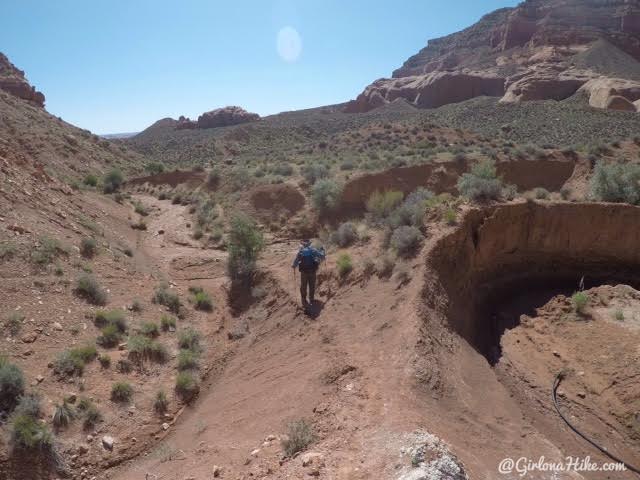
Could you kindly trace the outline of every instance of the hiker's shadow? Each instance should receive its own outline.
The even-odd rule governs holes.
[[[314,319],[318,318],[324,307],[324,303],[323,302],[318,300],[314,300],[314,302],[306,307],[305,312],[306,315],[311,318]]]

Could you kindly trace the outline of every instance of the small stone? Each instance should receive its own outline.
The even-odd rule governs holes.
[[[113,451],[114,441],[113,437],[106,435],[102,437],[102,444],[104,448],[110,451]]]
[[[57,331],[62,331],[63,329],[62,325],[58,322],[53,322],[52,327]]]
[[[586,393],[584,392],[579,392],[578,391],[577,396],[580,398],[584,399],[586,397]]]
[[[77,398],[77,394],[76,394],[72,392],[71,393],[67,393],[65,396],[65,400],[69,403],[73,404],[76,402]]]
[[[94,439],[93,435],[90,435],[90,434],[86,436],[86,440],[88,443],[92,443]]]
[[[170,426],[169,424],[165,422],[165,423],[162,424],[162,429],[166,431],[167,430],[168,430]]]
[[[267,436],[265,440],[269,442],[274,441],[277,439],[277,436],[273,434],[271,434]]]
[[[125,343],[120,343],[118,346],[118,350],[122,350],[121,351],[126,349],[127,345],[126,341]]]
[[[26,334],[21,337],[21,341],[24,343],[34,343],[37,338],[37,333],[35,332],[31,332]]]
[[[44,379],[44,376],[40,375],[37,375],[36,377],[36,381],[37,383],[41,383]]]
[[[162,235],[166,232],[162,229],[161,229],[157,231],[158,235]]]
[[[79,455],[82,455],[88,452],[88,447],[85,445],[79,445],[77,450]]]
[[[559,358],[560,357],[560,353],[556,351],[551,352],[553,353],[553,355]]]
[[[301,462],[303,467],[306,467],[312,465],[316,466],[320,466],[324,465],[324,458],[323,454],[316,452],[309,452],[301,455]]]
[[[213,477],[216,478],[220,477],[222,470],[220,469],[222,468],[217,465],[214,465],[213,467],[212,474],[213,472]]]
[[[258,448],[255,449],[249,454],[254,457],[258,455],[260,451],[260,449]]]

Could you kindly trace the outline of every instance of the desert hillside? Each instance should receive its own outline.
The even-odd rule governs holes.
[[[199,118],[163,118],[133,137],[106,139],[51,115],[22,72],[0,54],[0,380],[0,478],[10,480],[99,480],[324,479],[329,480],[632,479],[640,462],[640,252],[640,126],[636,110],[611,106],[637,102],[640,14],[635,2],[528,0],[516,7],[494,11],[466,30],[432,42],[386,80],[375,82],[354,102],[261,117],[240,106],[203,105]],[[300,273],[290,267],[303,238],[327,253],[317,272],[316,302],[301,304]],[[625,461],[622,471],[558,470],[503,471],[505,458],[562,463],[569,456],[599,463]]]

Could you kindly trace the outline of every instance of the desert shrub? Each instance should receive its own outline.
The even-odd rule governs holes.
[[[110,325],[115,325],[120,332],[124,333],[127,329],[127,323],[125,313],[122,309],[114,309],[108,311],[100,310],[96,311],[94,318],[94,323],[97,327],[101,328]]]
[[[14,257],[17,252],[17,248],[15,244],[11,242],[0,242],[0,260],[9,260]]]
[[[213,302],[209,294],[200,287],[190,287],[189,290],[193,295],[193,302],[196,309],[204,311],[209,311],[213,310]]]
[[[308,164],[303,167],[301,172],[306,181],[311,185],[313,185],[320,180],[327,178],[329,175],[329,170],[327,166],[323,164],[319,163],[313,164]]]
[[[343,252],[338,258],[336,263],[339,276],[344,277],[350,273],[353,269],[352,260],[349,254]]]
[[[640,165],[634,164],[623,164],[621,163],[609,164],[599,161],[596,165],[590,183],[590,187],[591,195],[597,200],[609,202],[614,202],[636,204],[640,203]]]
[[[196,224],[202,229],[207,229],[214,221],[218,217],[218,213],[215,207],[217,205],[213,199],[207,199],[206,201],[200,202],[196,208]]]
[[[292,422],[287,426],[287,437],[281,442],[286,456],[291,457],[300,452],[305,450],[314,440],[315,438],[312,428],[303,418]]]
[[[149,212],[148,213],[148,208],[142,203],[139,201],[133,201],[132,204],[133,204],[135,213],[136,213],[142,216],[148,216]]]
[[[89,174],[84,177],[83,182],[86,185],[92,187],[96,187],[98,183],[98,179],[96,175],[92,174]]]
[[[560,194],[562,199],[565,200],[569,200],[572,192],[570,188],[566,187],[562,187],[560,190]]]
[[[231,221],[231,227],[229,235],[228,248],[229,253],[227,267],[228,273],[232,281],[238,283],[250,283],[256,270],[256,264],[258,257],[264,246],[264,240],[262,234],[254,221],[250,218],[244,215],[235,215]]]
[[[343,248],[351,245],[357,241],[358,237],[357,229],[353,223],[349,222],[345,222],[340,225],[336,231],[332,233],[331,238],[332,243],[334,243]]]
[[[180,396],[184,401],[189,402],[196,396],[199,391],[199,386],[197,381],[193,374],[189,372],[184,371],[179,373],[176,378],[175,390],[178,396]]]
[[[481,200],[496,199],[500,197],[502,189],[502,182],[497,176],[495,164],[494,160],[485,160],[479,162],[472,166],[471,171],[462,175],[458,180],[457,187],[462,195],[473,200]]]
[[[48,237],[42,237],[39,241],[39,245],[34,250],[31,255],[31,260],[35,263],[41,266],[45,266],[51,264],[55,258],[62,254],[67,254],[67,250],[62,246],[58,240]]]
[[[176,321],[173,317],[166,315],[162,315],[160,320],[161,328],[164,331],[168,331],[173,328],[174,330],[176,326]]]
[[[101,354],[98,358],[100,364],[102,368],[107,369],[110,367],[111,363],[111,358],[109,355],[105,354]]]
[[[159,390],[156,394],[153,405],[156,412],[160,414],[164,414],[168,409],[168,400],[166,394],[163,390]]]
[[[97,249],[97,245],[96,241],[92,238],[86,237],[81,240],[80,251],[81,255],[87,258],[91,258],[96,255]]]
[[[314,184],[311,192],[313,205],[317,209],[319,213],[323,214],[327,213],[336,208],[339,202],[342,189],[337,183],[331,180],[321,180]]]
[[[340,170],[347,171],[354,170],[357,166],[357,162],[352,159],[344,159],[340,165]]]
[[[618,321],[624,321],[624,313],[621,309],[617,309],[613,312],[612,317],[612,318]]]
[[[53,369],[55,373],[68,376],[75,375],[81,375],[84,370],[85,364],[93,360],[97,357],[97,351],[95,345],[84,345],[86,346],[77,347],[63,351],[58,355],[53,363]]]
[[[36,451],[43,453],[48,453],[52,451],[53,447],[53,436],[45,424],[41,423],[38,419],[33,416],[25,414],[21,414],[13,417],[11,428],[11,442],[14,448],[31,452]]]
[[[164,172],[165,168],[164,164],[163,164],[159,162],[150,162],[144,165],[144,167],[147,172],[152,175],[157,174]]]
[[[132,302],[130,309],[131,309],[131,311],[138,313],[142,311],[143,310],[143,306],[140,300],[136,299]]]
[[[401,257],[409,257],[415,254],[421,245],[423,238],[422,234],[418,228],[410,226],[402,226],[395,229],[391,237],[391,245]]]
[[[141,326],[140,327],[140,333],[148,337],[154,338],[158,336],[159,334],[159,330],[158,326],[155,322],[147,321],[148,322],[143,322]]]
[[[286,176],[291,176],[293,173],[293,168],[291,165],[282,163],[284,164],[277,164],[272,168],[272,172],[271,173],[275,175]]]
[[[124,177],[122,173],[117,169],[113,169],[104,176],[103,181],[103,192],[107,194],[114,193],[118,191],[124,182]]]
[[[503,187],[502,192],[502,196],[505,200],[510,201],[516,198],[518,194],[517,188],[516,186],[512,184],[508,184]]]
[[[587,305],[589,300],[589,296],[585,292],[581,291],[573,294],[571,298],[572,303],[575,311],[580,314],[583,314]]]
[[[68,402],[64,401],[61,405],[56,405],[52,421],[55,428],[59,429],[67,427],[75,417],[75,413],[71,405]]]
[[[125,374],[130,373],[133,369],[133,363],[129,360],[125,358],[126,359],[119,359],[116,365],[116,370],[117,372]]]
[[[180,314],[181,304],[178,294],[169,291],[168,285],[162,284],[158,287],[157,287],[152,298],[153,303],[162,305],[168,308],[172,312],[176,314]]]
[[[213,169],[208,173],[207,177],[207,181],[206,179],[207,185],[211,188],[213,188],[217,186],[220,180],[220,174],[218,170],[214,169]]]
[[[130,225],[132,229],[137,230],[146,231],[147,229],[147,225],[145,221],[141,218],[136,222]]]
[[[363,273],[366,277],[370,277],[371,276],[375,273],[376,269],[375,263],[373,259],[369,257],[362,259],[362,269]]]
[[[538,187],[534,189],[533,193],[535,198],[538,199],[548,199],[550,195],[549,191],[541,187]]]
[[[20,368],[14,364],[10,363],[2,358],[0,358],[0,411],[10,412],[15,408],[24,392],[25,383],[23,374]]]
[[[395,208],[402,202],[404,195],[402,192],[396,191],[389,191],[381,192],[375,191],[369,198],[366,203],[366,208],[374,220],[379,221],[388,217]]]
[[[180,371],[186,370],[197,369],[198,367],[198,357],[197,353],[192,350],[188,349],[180,349],[178,356],[178,364],[177,366]]]
[[[197,353],[201,348],[200,344],[201,336],[199,332],[191,328],[187,328],[179,332],[178,341],[178,346],[182,349],[187,349]]]
[[[20,397],[17,405],[14,411],[14,415],[26,414],[34,417],[38,417],[41,412],[41,399],[39,395],[31,393],[32,394],[26,394]]]
[[[95,305],[105,305],[107,301],[107,293],[99,284],[95,277],[88,274],[83,274],[77,279],[75,291],[77,295],[84,298],[89,302]]]
[[[169,356],[165,346],[160,343],[142,335],[134,335],[129,338],[127,343],[128,355],[131,360],[139,364],[140,364],[147,360],[150,360],[158,362],[165,362]]]
[[[129,383],[125,382],[115,382],[112,386],[110,397],[112,401],[119,403],[128,403],[132,399],[133,393],[133,389]]]
[[[106,348],[112,348],[118,345],[122,337],[121,333],[118,329],[116,325],[110,324],[102,328],[101,335],[97,337],[96,342],[99,345]]]
[[[24,315],[18,312],[14,311],[7,318],[5,322],[5,327],[12,336],[17,335],[21,330],[24,319]]]
[[[89,401],[89,403],[84,410],[83,414],[84,418],[83,423],[83,428],[86,430],[92,429],[98,423],[102,420],[102,415],[97,407],[93,403]]]
[[[423,219],[426,209],[427,203],[434,195],[430,190],[423,188],[418,188],[417,190],[409,194],[406,198],[391,214],[388,222],[391,227],[396,228],[403,225],[420,227],[423,223]]]

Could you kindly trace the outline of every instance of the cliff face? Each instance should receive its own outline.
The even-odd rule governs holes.
[[[45,97],[41,92],[36,91],[35,87],[31,86],[25,78],[24,72],[16,68],[8,59],[4,54],[0,53],[0,89],[1,89],[15,96],[28,101],[40,107],[44,107]]]
[[[345,108],[349,112],[363,112],[402,97],[418,107],[427,108],[461,101],[481,95],[498,96],[505,102],[547,99],[562,100],[582,88],[590,97],[594,94],[592,80],[597,79],[599,101],[591,106],[616,105],[621,103],[601,100],[605,90],[608,97],[622,96],[630,104],[640,99],[635,93],[630,93],[629,80],[640,87],[640,0],[527,0],[517,7],[500,9],[485,16],[476,24],[460,32],[434,40],[395,71],[391,79],[377,80]],[[603,77],[607,82],[603,91]]]

